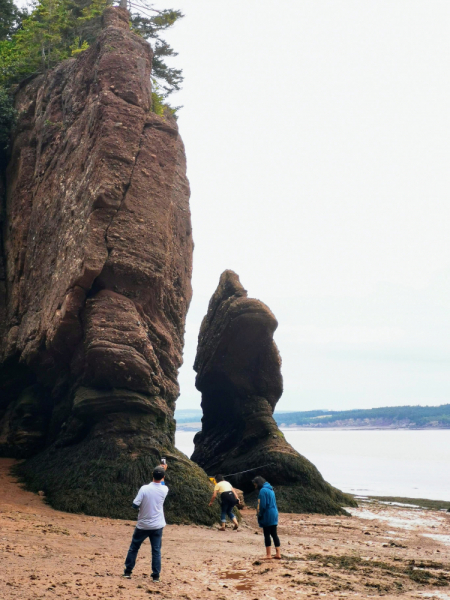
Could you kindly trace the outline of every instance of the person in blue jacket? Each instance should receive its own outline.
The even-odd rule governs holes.
[[[257,476],[252,481],[256,489],[259,489],[258,503],[257,508],[258,525],[263,528],[266,551],[265,560],[272,559],[271,550],[271,538],[273,538],[276,552],[274,559],[281,559],[280,541],[277,533],[278,517],[278,512],[274,490],[270,484],[261,476]]]

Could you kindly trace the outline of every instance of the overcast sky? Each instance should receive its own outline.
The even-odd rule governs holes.
[[[280,324],[275,336],[283,361],[284,391],[278,410],[340,409],[412,404],[450,403],[450,180],[449,54],[450,2],[426,0],[355,1],[247,0],[220,2],[214,0],[174,1],[156,3],[156,7],[179,7],[186,15],[166,37],[180,54],[172,63],[184,69],[184,88],[171,102],[184,105],[179,117],[180,131],[186,145],[195,244],[193,285],[194,295],[187,321],[185,363],[180,373],[181,393],[177,408],[198,408],[201,396],[195,391],[193,365],[200,322],[223,269],[236,270],[250,295],[270,306]]]

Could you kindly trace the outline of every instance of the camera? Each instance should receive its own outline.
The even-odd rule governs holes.
[[[161,458],[161,463],[162,465],[166,465],[167,463],[166,458]]]

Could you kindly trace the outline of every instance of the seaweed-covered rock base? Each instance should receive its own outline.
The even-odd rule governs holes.
[[[279,508],[282,512],[316,512],[326,514],[345,514],[344,506],[356,506],[354,499],[327,483],[314,465],[289,445],[273,419],[274,408],[282,393],[281,359],[273,335],[278,324],[271,310],[259,300],[249,298],[235,273],[228,270],[222,274],[218,287],[210,301],[207,314],[202,322],[194,368],[197,373],[196,386],[202,394],[202,429],[194,438],[195,450],[191,458],[211,475],[219,473],[226,475],[233,485],[244,490],[248,504],[254,503],[255,494],[251,479],[260,474],[275,486]]]
[[[142,485],[151,481],[153,468],[157,465],[162,457],[166,457],[168,465],[165,480],[170,492],[165,503],[165,515],[168,523],[194,523],[209,525],[219,521],[219,506],[208,507],[213,488],[204,471],[173,446],[170,435],[161,435],[161,424],[153,415],[124,414],[112,415],[94,426],[79,443],[59,448],[53,446],[15,467],[15,473],[33,492],[44,491],[47,501],[58,510],[112,518],[135,519],[137,514],[131,505],[134,495]],[[80,420],[80,436],[87,426]]]

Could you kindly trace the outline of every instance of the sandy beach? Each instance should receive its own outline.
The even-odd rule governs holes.
[[[143,599],[153,595],[160,598],[193,600],[207,597],[219,600],[238,598],[253,600],[323,596],[329,598],[366,598],[375,596],[450,599],[450,513],[379,504],[366,502],[353,511],[353,517],[281,514],[279,527],[283,560],[262,561],[263,539],[252,509],[243,510],[243,524],[237,533],[229,529],[223,533],[209,527],[168,525],[164,531],[162,582],[155,585],[150,578],[150,545],[142,546],[132,580],[122,580],[123,564],[134,526],[133,522],[107,519],[58,512],[46,505],[43,498],[23,490],[9,474],[12,459],[0,459],[0,598],[27,600],[58,598],[70,599],[103,598]]]

